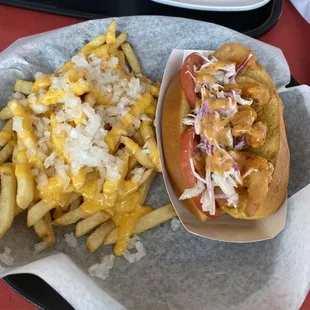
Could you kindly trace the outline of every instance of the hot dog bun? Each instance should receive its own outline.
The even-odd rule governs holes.
[[[289,179],[289,164],[290,158],[283,115],[283,105],[280,98],[270,77],[263,67],[262,67],[254,57],[251,63],[241,75],[237,77],[237,82],[241,83],[246,83],[257,82],[264,86],[265,93],[263,97],[266,102],[264,105],[254,105],[253,107],[257,113],[257,121],[264,123],[267,127],[267,132],[265,144],[257,148],[251,148],[247,150],[268,160],[273,165],[274,169],[271,182],[269,184],[267,195],[261,199],[258,208],[249,206],[246,199],[240,202],[237,209],[231,207],[223,206],[222,209],[233,217],[240,219],[257,219],[269,216],[278,210],[285,198]],[[180,146],[180,140],[184,127],[182,124],[182,119],[185,114],[189,112],[189,108],[182,90],[180,73],[178,73],[172,81],[166,95],[162,115],[162,136],[165,165],[175,190],[176,194],[180,196],[186,188],[186,184],[180,166],[179,152]],[[222,46],[220,50],[214,54],[219,60],[227,60],[239,63],[234,52],[235,48],[234,43]],[[197,208],[190,198],[183,201],[184,205],[200,220],[206,220],[207,216]]]
[[[170,85],[166,94],[165,100],[162,113],[162,136],[165,165],[167,169],[175,191],[179,197],[185,191],[186,185],[180,166],[180,151],[179,153],[181,135],[184,129],[182,122],[182,118],[189,112],[189,107],[184,96],[181,85],[181,78],[180,73],[175,76]],[[191,198],[183,201],[184,206],[190,210],[197,218],[203,221],[207,221],[208,217],[196,207]]]

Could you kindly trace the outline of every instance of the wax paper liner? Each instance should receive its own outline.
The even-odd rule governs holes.
[[[293,195],[289,200],[286,229],[275,238],[267,241],[250,244],[236,244],[214,241],[188,234],[182,227],[174,233],[168,222],[142,234],[141,238],[148,254],[136,264],[130,264],[123,258],[118,258],[109,278],[104,281],[91,278],[85,272],[86,268],[100,260],[103,255],[111,253],[112,247],[102,247],[92,255],[88,253],[85,244],[85,236],[79,239],[77,248],[69,248],[64,241],[64,233],[73,231],[74,227],[56,228],[57,243],[53,248],[39,255],[33,255],[33,244],[39,241],[32,229],[27,228],[24,213],[18,216],[10,230],[0,242],[1,251],[6,246],[10,247],[15,260],[13,267],[4,269],[1,276],[12,273],[30,273],[37,274],[64,296],[75,309],[157,309],[298,309],[309,289],[310,267],[309,261],[310,253],[309,237],[310,233],[308,205],[310,188],[306,186],[310,180],[310,158],[308,154],[310,131],[310,93],[306,85],[281,94],[286,109],[287,123],[292,159],[289,195]],[[223,43],[235,41],[246,45],[253,49],[260,61],[271,75],[278,89],[288,83],[290,74],[284,57],[277,49],[228,29],[213,24],[183,19],[156,16],[118,17],[118,30],[129,32],[129,38],[141,62],[144,73],[154,80],[160,80],[172,48],[214,50]],[[0,104],[5,105],[11,92],[16,78],[32,79],[36,71],[52,72],[62,63],[67,60],[88,40],[101,32],[105,32],[110,19],[83,23],[19,40],[0,55]],[[156,208],[169,201],[160,175],[152,187],[147,202]]]

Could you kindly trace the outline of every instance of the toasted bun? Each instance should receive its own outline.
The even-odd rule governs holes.
[[[227,207],[223,209],[229,214],[235,218],[244,219],[257,219],[269,216],[278,210],[285,199],[289,176],[289,164],[290,158],[283,115],[283,105],[271,79],[263,67],[255,60],[240,78],[246,81],[254,80],[264,85],[269,94],[268,99],[265,105],[253,107],[256,111],[258,115],[257,121],[260,121],[267,125],[267,134],[265,144],[261,147],[249,150],[252,152],[266,159],[274,165],[274,171],[267,195],[262,201],[258,209],[255,213],[251,213],[251,206],[247,206],[246,201],[239,205],[237,209]],[[180,196],[184,192],[186,185],[180,166],[180,160],[179,155],[180,141],[183,130],[182,119],[189,110],[189,108],[182,90],[180,73],[178,73],[172,81],[166,95],[162,115],[162,136],[165,164],[174,187],[176,194]],[[199,220],[206,220],[208,217],[197,208],[190,198],[182,202]]]
[[[181,85],[181,76],[179,72],[172,81],[167,91],[162,113],[162,139],[165,164],[167,169],[176,194],[179,196],[184,192],[186,185],[180,165],[180,143],[181,135],[184,129],[182,123],[182,119],[189,110],[189,108],[183,93]],[[197,208],[191,199],[182,201],[183,205],[189,209],[197,218],[203,221],[208,220],[207,216]]]

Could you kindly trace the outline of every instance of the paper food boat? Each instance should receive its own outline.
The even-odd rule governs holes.
[[[161,134],[162,128],[162,116],[165,97],[166,93],[173,78],[181,69],[184,59],[192,52],[202,52],[206,54],[211,53],[211,51],[185,50],[174,49],[171,53],[165,69],[158,101],[156,117],[156,131],[160,154],[161,163],[163,170],[163,176],[169,197],[182,223],[187,231],[196,235],[214,240],[240,243],[255,242],[273,238],[281,232],[285,228],[287,209],[287,200],[285,200],[277,212],[267,218],[255,220],[246,220],[236,219],[226,214],[218,219],[211,219],[204,222],[197,219],[184,205],[175,192],[167,170],[165,167],[165,163],[163,151],[163,146]]]

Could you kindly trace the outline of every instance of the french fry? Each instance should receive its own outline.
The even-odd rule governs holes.
[[[81,196],[79,197],[74,201],[70,204],[69,209],[70,211],[75,209],[79,207],[81,205],[82,201],[82,197]]]
[[[14,147],[16,143],[14,140],[9,140],[7,144],[4,146],[0,152],[0,164],[4,163],[11,157]]]
[[[78,222],[75,228],[75,233],[76,237],[79,237],[84,235],[96,227],[109,219],[110,219],[111,215],[101,210],[96,213]]]
[[[114,43],[116,48],[120,47],[122,44],[126,42],[128,38],[128,34],[124,32],[120,33],[116,38],[115,43]]]
[[[91,90],[91,86],[89,82],[83,79],[80,79],[72,85],[72,90],[75,96],[81,96],[86,93],[87,93]]]
[[[137,191],[132,193],[126,197],[121,201],[118,202],[115,207],[117,213],[119,214],[128,212],[134,212],[138,205],[141,198],[141,196],[139,192]]]
[[[102,224],[87,238],[86,245],[89,252],[92,253],[96,251],[103,243],[104,239],[107,235],[115,226],[115,225],[112,220],[108,220]]]
[[[142,121],[139,129],[140,131],[141,136],[143,140],[143,144],[145,144],[150,138],[154,138],[155,140],[155,132],[151,122],[147,121]]]
[[[81,53],[87,56],[92,53],[93,50],[98,47],[104,44],[106,40],[106,36],[103,34],[101,34],[99,35],[93,39],[81,49],[79,53]]]
[[[0,133],[0,146],[3,147],[12,137],[12,128],[13,120],[11,119],[6,122],[6,123],[3,127]]]
[[[54,76],[57,77],[64,75],[66,72],[74,67],[75,63],[71,61],[68,61],[64,63],[59,69],[55,71]]]
[[[77,222],[77,221],[81,219],[86,218],[91,215],[91,214],[85,211],[80,207],[79,208],[72,210],[66,213],[62,216],[53,221],[53,225],[63,226],[73,224]]]
[[[22,210],[26,209],[33,200],[34,196],[34,182],[33,177],[32,177],[30,168],[25,165],[17,164],[16,165],[15,170],[15,174],[17,178],[17,193],[16,200],[17,204]]]
[[[33,227],[35,231],[39,238],[41,238],[46,246],[47,247],[48,247],[54,244],[56,240],[55,236],[51,223],[51,216],[49,212],[44,216],[44,217],[37,222],[35,223]]]
[[[15,164],[17,163],[17,156],[18,150],[18,146],[16,143],[13,149],[12,156],[12,163]]]
[[[111,43],[107,45],[109,46],[108,50],[108,54],[109,56],[113,56],[113,57],[117,56],[119,50],[116,48],[114,43]],[[116,68],[116,65],[113,67]]]
[[[155,98],[145,110],[145,114],[150,118],[153,120],[155,119],[156,111],[157,100]]]
[[[119,144],[120,138],[122,134],[127,134],[127,132],[125,128],[125,126],[120,120],[118,123],[114,125],[111,131],[109,131],[105,138],[105,141],[109,148],[111,153],[115,153]]]
[[[114,20],[113,19],[109,25],[108,24],[107,30],[106,41],[108,44],[113,43],[115,43],[116,39],[115,35],[116,29],[116,21]]]
[[[16,201],[15,202],[16,190],[16,179],[14,174],[13,165],[11,164],[5,164],[0,167],[1,186],[0,199],[0,239],[10,227],[13,221],[14,217]]]
[[[156,209],[149,213],[148,213],[140,218],[137,222],[134,230],[131,234],[131,236],[138,234],[157,226],[171,219],[176,216],[177,216],[171,204],[169,204],[157,209]],[[115,243],[117,239],[117,228],[115,228],[105,237],[104,242],[104,244],[107,245]]]
[[[115,205],[117,198],[117,190],[122,182],[125,178],[128,172],[128,164],[129,156],[125,154],[125,155],[120,156],[120,160],[117,161],[118,170],[120,175],[120,179],[115,179],[114,177],[110,177],[107,175],[106,179],[103,185],[103,194],[105,198],[105,204],[110,207],[112,207]]]
[[[122,136],[120,141],[121,141],[136,159],[141,165],[149,169],[155,168],[154,167],[154,165],[148,155],[144,153],[140,146],[131,139],[127,137],[123,136]]]
[[[133,193],[139,189],[139,187],[149,180],[151,177],[153,173],[153,169],[149,169],[144,172],[142,177],[140,181],[138,182],[133,179],[133,176],[131,179],[127,180],[125,180],[120,188],[119,187],[118,194],[118,201],[121,201],[125,199],[125,198]]]
[[[55,220],[60,217],[62,216],[67,212],[61,209],[63,208],[57,208],[53,210],[52,215],[53,220]]]
[[[160,161],[159,152],[155,136],[155,133],[153,128],[151,124],[151,122],[146,121],[142,121],[140,127],[140,132],[142,137],[145,144],[145,148],[149,150],[150,157],[154,165],[157,169],[160,173],[161,171],[161,166]]]
[[[42,104],[47,106],[56,104],[61,103],[63,103],[63,97],[65,94],[66,93],[62,90],[56,89],[50,89],[45,93],[43,94],[41,99],[40,100]]]
[[[12,131],[12,135],[11,140],[15,141],[17,143],[18,138],[17,137],[17,133],[14,131]]]
[[[37,235],[40,239],[42,239],[48,236],[48,234],[49,228],[47,223],[44,218],[42,218],[33,225],[33,227]]]
[[[128,241],[130,237],[130,233],[134,230],[137,220],[143,216],[144,215],[152,211],[152,208],[148,206],[138,206],[137,203],[134,207],[134,201],[127,201],[126,204],[133,206],[134,210],[130,213],[130,217],[125,214],[120,216],[125,218],[126,219],[125,224],[123,221],[119,222],[119,226],[117,223],[117,229],[119,236],[116,241],[113,251],[116,256],[122,256],[127,247]],[[130,196],[140,196],[137,192]],[[124,210],[127,209],[125,206]]]
[[[161,172],[162,170],[160,162],[159,152],[157,144],[155,139],[153,138],[149,138],[145,145],[145,148],[149,150],[149,156],[151,159],[151,160],[156,168],[158,172]]]
[[[5,108],[4,106],[0,112],[0,120],[7,120],[13,117],[13,114],[8,106],[5,106]]]
[[[152,81],[141,73],[138,73],[134,75],[139,78],[142,82],[151,86],[152,85]]]
[[[67,207],[70,204],[81,195],[75,192],[64,192],[64,188],[66,187],[66,182],[59,174],[55,174],[54,176],[47,179],[47,183],[43,186],[40,189],[40,194],[42,198],[45,202],[51,206],[55,207],[59,206],[63,208]]]
[[[51,206],[44,201],[45,200],[41,200],[30,209],[29,210],[27,214],[27,223],[28,227],[31,227],[32,226],[38,221],[47,213],[52,209],[55,207],[53,206]]]
[[[22,140],[27,150],[28,150],[32,153],[31,157],[28,156],[31,164],[35,167],[41,170],[43,170],[43,164],[42,160],[38,155],[38,146],[36,138],[34,135],[31,121],[29,116],[26,112],[24,108],[21,104],[17,99],[12,99],[8,104],[8,106],[14,116],[21,117],[23,118],[22,123],[23,131],[22,133],[18,133],[18,138]]]
[[[142,205],[144,204],[147,197],[147,194],[149,190],[152,183],[156,176],[156,172],[152,172],[139,188],[140,198],[139,204]]]
[[[25,95],[30,95],[32,91],[33,83],[34,82],[22,80],[21,79],[17,79],[14,86],[14,90],[15,92],[19,92]]]
[[[143,140],[142,136],[141,135],[140,131],[136,130],[133,132],[132,139],[133,141],[137,143],[140,147],[144,147],[142,146],[146,143]]]
[[[121,48],[123,51],[130,66],[135,75],[140,74],[141,74],[141,68],[138,60],[130,44],[128,43],[123,43],[122,45],[121,43]]]
[[[34,195],[33,204],[35,204],[39,202],[41,200],[40,193],[36,186],[35,185],[34,191]]]
[[[155,98],[158,98],[159,94],[159,89],[160,91],[159,87],[152,85],[150,91],[151,95]]]
[[[128,164],[128,170],[129,172],[135,168],[138,164],[138,162],[134,156],[130,156]]]
[[[150,105],[151,105],[154,100],[154,98],[149,93],[145,93],[142,97],[140,97],[132,107],[129,112],[129,113],[125,115],[122,117],[122,121],[126,126],[127,129],[130,124],[130,127],[133,123],[134,119],[139,118],[141,118],[140,117],[148,107]],[[130,119],[132,121],[127,121]],[[130,118],[134,117],[133,118],[133,119]]]
[[[61,68],[62,69],[65,71],[67,71],[73,68],[75,64],[75,63],[71,61],[66,61],[68,62],[65,62]]]
[[[23,210],[24,212],[24,210],[20,208],[17,204],[15,204],[14,217],[15,217],[21,213]]]
[[[69,193],[64,193],[61,195],[59,197],[57,202],[60,206],[62,210],[67,211],[69,210],[70,206],[70,204],[74,202],[74,201],[80,197],[80,194],[75,192],[67,192]]]
[[[111,153],[115,153],[116,150],[119,144],[120,139],[122,135],[127,133],[126,131],[131,128],[133,124],[135,119],[140,117],[148,106],[150,105],[153,100],[153,98],[148,92],[141,97],[137,100],[128,113],[122,117],[120,121],[116,123],[113,127],[108,133],[105,139],[105,141],[109,148]]]
[[[52,229],[53,225],[52,227],[52,217],[50,212],[46,213],[48,214],[44,214],[46,215],[43,217],[46,221],[50,229]]]
[[[81,79],[85,79],[87,76],[87,69],[85,68],[71,68],[73,69],[69,69],[66,74],[67,75],[70,82],[75,83],[79,80]]]
[[[98,57],[101,58],[107,58],[109,55],[109,45],[107,44],[103,44],[105,45],[102,45],[98,47],[93,50],[92,49],[92,54],[93,54]]]
[[[27,209],[27,225],[33,227],[41,241],[35,248],[36,252],[55,243],[53,227],[77,223],[75,229],[76,238],[93,231],[87,240],[87,248],[91,253],[97,250],[113,231],[116,226],[119,234],[114,251],[115,255],[122,255],[126,247],[130,233],[135,230],[137,222],[148,213],[153,212],[151,207],[143,205],[157,168],[153,156],[156,156],[157,147],[152,122],[147,125],[142,135],[140,129],[134,132],[132,139],[128,137],[133,130],[137,119],[146,119],[144,114],[154,119],[159,86],[143,75],[136,55],[127,40],[128,34],[123,32],[116,36],[116,21],[112,20],[108,26],[106,35],[100,34],[83,47],[79,53],[79,59],[67,62],[53,74],[40,75],[34,82],[16,80],[14,90],[28,96],[26,100],[13,99],[0,112],[0,120],[9,120],[0,133],[0,170],[1,185],[0,202],[0,238],[12,224],[14,216]],[[69,85],[72,93],[79,102],[89,104],[100,116],[103,111],[99,109],[115,105],[113,91],[104,91],[99,81],[88,79],[88,68],[78,64],[77,60],[84,61],[82,58],[89,62],[96,62],[96,70],[114,70],[125,83],[133,74],[140,79],[145,87],[145,93],[132,104],[128,113],[122,114],[117,122],[104,121],[102,131],[107,131],[104,140],[114,158],[120,178],[113,177],[114,167],[104,165],[102,169],[97,165],[82,163],[81,168],[75,172],[75,156],[65,150],[68,136],[66,123],[73,127],[86,126],[92,112],[88,109],[73,111],[70,119],[65,114],[66,120],[62,121],[63,116],[54,105],[64,103],[67,90],[65,86],[53,87],[57,81],[51,77],[64,78]],[[139,163],[143,168],[130,173]],[[1,164],[12,157],[13,164]],[[91,54],[106,60],[99,62]],[[132,69],[130,74],[126,65],[126,60]],[[77,105],[72,100],[72,110]],[[90,135],[92,125],[87,132]],[[118,61],[110,57],[118,57]],[[104,147],[98,143],[98,148]]]
[[[124,71],[126,68],[126,64],[125,55],[123,51],[119,50],[117,50],[115,54],[115,55],[118,59],[119,63],[119,65]]]
[[[16,201],[18,206],[23,210],[27,208],[34,199],[34,180],[31,172],[31,168],[29,164],[28,165],[28,160],[24,151],[20,151],[16,153],[15,168],[15,175],[17,179],[17,190]]]
[[[44,89],[47,90],[51,85],[51,79],[52,75],[50,74],[46,75],[44,75],[35,80],[33,84],[32,91],[34,93],[38,93],[40,89]]]

